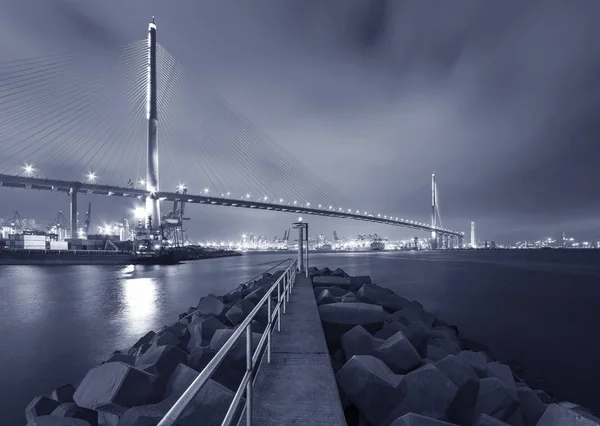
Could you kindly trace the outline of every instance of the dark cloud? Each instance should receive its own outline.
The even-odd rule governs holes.
[[[196,78],[188,84],[215,88],[282,145],[362,209],[378,210],[426,221],[428,217],[430,173],[438,174],[442,212],[446,226],[467,230],[469,221],[475,220],[482,235],[509,240],[565,232],[600,234],[594,178],[600,153],[598,145],[600,30],[595,23],[600,7],[594,0],[572,3],[557,1],[461,2],[360,0],[303,0],[228,2],[112,0],[87,2],[35,0],[35,7],[9,0],[0,20],[0,53],[6,57],[38,55],[46,51],[62,51],[69,46],[102,49],[145,37],[147,22],[153,14],[157,17],[160,41]],[[208,232],[210,237],[227,237],[242,229],[272,234],[289,223],[290,217],[197,208],[201,220],[191,221],[190,228],[198,235]],[[316,230],[328,231],[335,228],[345,233],[370,231],[395,236],[411,234],[363,224],[315,219]],[[29,205],[22,194],[7,192],[13,205]]]

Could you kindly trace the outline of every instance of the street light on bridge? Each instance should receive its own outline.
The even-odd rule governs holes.
[[[185,185],[183,184],[179,184],[178,187],[178,191],[183,192],[184,188],[185,190]]]
[[[87,174],[87,178],[88,182],[93,183],[96,181],[97,177],[94,172],[90,172]]]
[[[35,170],[31,164],[25,164],[25,166],[23,166],[25,173],[28,177],[32,176],[32,175]]]

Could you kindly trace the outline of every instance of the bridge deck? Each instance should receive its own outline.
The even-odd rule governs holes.
[[[315,297],[310,279],[298,275],[291,295],[286,314],[281,317],[281,332],[274,332],[272,341],[271,364],[267,363],[265,358],[258,374],[253,391],[253,424],[262,425],[290,425],[294,424],[340,426],[346,425],[333,370],[317,308]]]

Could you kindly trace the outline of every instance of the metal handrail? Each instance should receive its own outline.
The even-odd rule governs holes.
[[[289,263],[292,259],[291,258],[287,258],[268,269],[240,284],[241,285],[245,285],[251,282],[276,268],[285,263]],[[196,314],[198,310],[198,307],[191,312],[180,318],[177,322],[180,322]],[[234,289],[229,292],[224,295],[228,295],[235,291],[237,289]]]
[[[250,426],[252,421],[252,390],[255,366],[263,359],[261,353],[266,341],[267,345],[267,362],[270,363],[271,353],[271,336],[276,318],[277,328],[280,332],[281,314],[286,312],[286,304],[289,300],[291,290],[295,280],[297,261],[292,259],[279,263],[289,262],[289,265],[238,327],[227,341],[179,398],[156,426],[174,426],[198,393],[212,376],[236,343],[239,337],[245,332],[246,336],[246,371],[235,394],[224,419],[221,425],[230,425],[233,421],[242,397],[245,395],[245,403],[246,425]],[[266,302],[268,307],[268,323],[253,354],[252,347],[252,321]],[[277,304],[271,313],[271,297],[277,291]]]

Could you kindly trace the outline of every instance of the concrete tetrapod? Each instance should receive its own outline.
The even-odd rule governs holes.
[[[456,395],[448,411],[448,419],[454,423],[463,424],[470,424],[473,419],[475,406],[479,390],[479,378],[472,368],[452,355],[450,355],[435,363],[436,367],[457,386],[458,390]]]
[[[57,388],[51,392],[50,398],[60,403],[73,402],[73,395],[75,391],[75,387],[71,384],[67,384]]]
[[[474,425],[477,426],[512,426],[509,424],[497,419],[486,414],[480,414],[477,419],[477,420]]]
[[[69,402],[67,403],[63,403],[52,412],[51,416],[59,417],[72,418],[77,418],[86,421],[92,425],[96,425],[98,422],[98,412],[93,410],[88,409],[77,406],[77,404],[73,402]]]
[[[422,362],[420,356],[402,331],[400,331],[387,339],[372,352],[371,354],[385,362],[388,367],[395,373],[399,374],[403,374],[408,372],[419,366]]]
[[[379,425],[406,395],[406,389],[402,382],[403,376],[395,374],[379,359],[369,355],[355,355],[336,373],[336,379],[344,397],[357,407],[362,415],[372,424]]]
[[[356,293],[358,299],[363,302],[374,304],[381,306],[386,310],[390,312],[395,312],[406,308],[410,305],[410,301],[386,289],[373,284],[363,284]]]
[[[40,396],[34,398],[27,406],[25,409],[25,418],[29,421],[35,417],[49,415],[61,404],[56,401],[45,396]]]
[[[546,409],[546,404],[543,403],[535,391],[527,387],[518,387],[517,392],[520,402],[521,411],[523,419],[526,425],[536,425]]]
[[[157,346],[153,345],[148,349],[146,353],[136,360],[136,368],[158,376],[168,378],[172,373],[179,363],[187,361],[187,353],[176,347],[168,345],[162,346]]]
[[[80,419],[72,418],[65,418],[46,415],[33,418],[27,423],[27,426],[91,426],[90,423]]]
[[[475,407],[475,414],[486,414],[503,421],[508,421],[519,407],[519,400],[516,392],[512,389],[503,381],[494,377],[489,378],[480,379],[480,386]]]
[[[374,337],[360,325],[357,325],[343,335],[341,339],[341,345],[344,352],[345,358],[347,360],[351,359],[354,355],[370,355],[375,349],[379,347],[384,343],[384,339],[379,339]]]
[[[536,426],[600,426],[600,423],[575,411],[562,406],[558,404],[550,404],[538,422]]]
[[[197,310],[200,314],[217,316],[221,315],[225,307],[224,303],[216,296],[212,294],[208,295],[208,296],[201,298],[197,306]]]
[[[456,426],[450,423],[413,413],[409,413],[395,420],[390,426]]]
[[[454,400],[458,390],[457,386],[432,364],[428,364],[405,375],[402,380],[402,384],[406,390],[406,396],[392,411],[383,424],[387,425],[393,422],[397,418],[409,413],[414,413],[419,414],[440,420],[446,420],[450,406]]]
[[[74,394],[74,399],[78,406],[90,409],[97,409],[118,415],[122,414],[130,407],[154,402],[157,390],[157,376],[120,362],[103,363],[92,369],[87,373]]]

